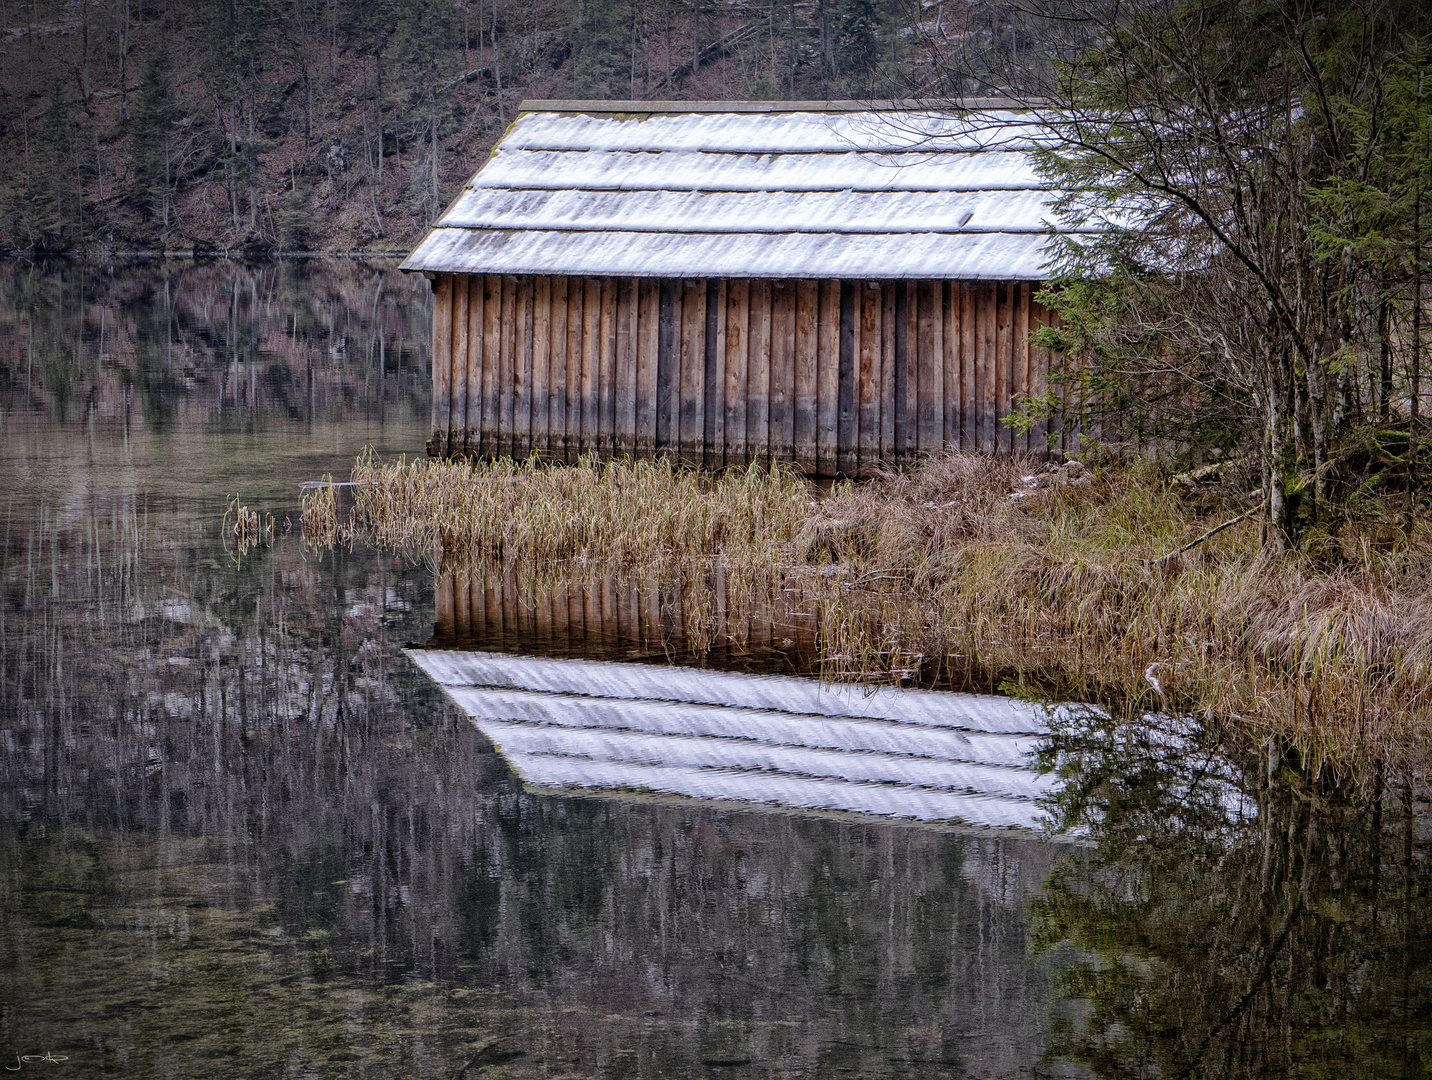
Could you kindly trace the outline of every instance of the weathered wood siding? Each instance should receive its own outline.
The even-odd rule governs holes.
[[[1051,357],[1033,343],[1033,333],[1053,315],[1033,299],[1036,282],[576,278],[490,275],[434,275],[432,454],[573,460],[583,452],[609,457],[668,454],[685,463],[714,468],[758,462],[791,462],[810,475],[859,475],[949,446],[996,453],[1072,450],[1076,434],[1042,424],[1021,435],[1004,422],[1020,399],[1047,391]]]

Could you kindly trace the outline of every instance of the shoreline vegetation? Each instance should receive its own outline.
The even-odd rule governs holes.
[[[317,485],[304,493],[304,537],[318,551],[359,540],[442,569],[512,567],[531,584],[638,567],[699,591],[714,569],[792,610],[818,612],[822,676],[1000,691],[1042,701],[1086,701],[1127,714],[1179,713],[1261,741],[1273,739],[1315,761],[1361,766],[1424,757],[1432,691],[1432,530],[1417,516],[1370,512],[1309,552],[1270,552],[1259,532],[1257,478],[1236,461],[1172,477],[1148,461],[1120,459],[1106,456],[1056,465],[954,452],[931,457],[912,470],[821,490],[789,469],[736,469],[712,476],[657,462],[547,464],[358,458],[352,474],[353,511],[341,520],[335,485]]]

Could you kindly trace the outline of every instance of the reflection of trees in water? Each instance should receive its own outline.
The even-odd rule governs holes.
[[[209,262],[158,262],[122,267],[95,263],[0,264],[0,395],[49,407],[62,423],[78,408],[105,418],[126,415],[133,400],[150,427],[227,417],[234,424],[267,412],[294,419],[343,419],[360,410],[381,419],[383,403],[424,406],[428,383],[429,292],[425,284],[383,266],[343,260],[243,263],[221,260]]]
[[[235,1061],[269,1062],[278,1073],[302,1060],[333,1076],[358,1061],[451,1077],[488,1037],[525,1051],[508,1070],[701,1074],[703,1061],[866,1075],[936,1076],[1013,1070],[1038,1059],[1045,967],[1026,954],[1021,902],[1040,882],[1048,857],[1033,842],[679,806],[526,794],[482,740],[397,653],[433,627],[427,571],[397,568],[368,550],[306,560],[293,534],[248,555],[241,570],[225,557],[211,522],[129,493],[107,494],[77,471],[62,514],[42,496],[14,507],[1,587],[0,694],[7,705],[0,773],[0,815],[19,826],[0,846],[0,989],[14,1027],[78,1039],[64,1018],[83,1018],[84,1052],[113,1064],[122,1045],[138,1073],[182,1062],[184,1075],[231,1075]],[[411,1031],[424,1031],[427,1058],[419,1062]]]
[[[1036,905],[1040,941],[1070,941],[1083,955],[1061,973],[1062,994],[1078,1007],[1065,1009],[1056,1040],[1058,1052],[1108,1077],[1422,1076],[1432,1060],[1432,878],[1425,785],[1410,772],[1374,776],[1362,787],[1330,766],[1306,762],[1291,748],[1249,746],[1193,726],[1146,730],[1092,716],[1074,716],[1050,742],[1072,779],[1056,801],[1067,824],[1085,824],[1098,844],[1093,854],[1057,870]]]

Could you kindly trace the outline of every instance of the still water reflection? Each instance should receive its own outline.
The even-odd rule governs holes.
[[[663,798],[581,797],[528,785],[403,649],[466,626],[462,649],[504,657],[547,650],[581,665],[583,636],[486,605],[481,621],[417,569],[360,547],[315,560],[283,522],[297,520],[299,482],[345,470],[364,444],[385,455],[421,451],[427,434],[427,284],[369,264],[0,267],[0,740],[0,1054],[66,1056],[64,1064],[6,1061],[75,1076],[867,1076],[876,1077],[1424,1075],[1429,1067],[1429,883],[1426,791],[1400,773],[1362,791],[1287,754],[1229,744],[1197,728],[1148,737],[1075,713],[1043,744],[1071,781],[1047,808],[1090,838],[1084,846],[1047,844],[1022,831],[944,831],[865,818],[769,813]],[[498,734],[520,726],[528,758],[574,756],[539,712],[592,715],[568,690],[512,688],[497,702],[488,673],[462,689]],[[235,564],[217,526],[233,494],[278,522],[275,539]],[[877,770],[879,748],[830,741],[874,735],[880,717],[823,715],[830,724],[806,751],[856,754]],[[753,652],[670,640],[639,658],[657,673],[663,653],[749,669]],[[796,612],[767,634],[797,669],[818,646]],[[1050,785],[1013,760],[972,761],[965,751],[926,763],[1019,770],[1033,796]],[[654,751],[588,733],[590,762],[612,747],[640,765]],[[671,631],[684,609],[680,598],[657,603],[654,621]],[[662,724],[663,694],[651,692],[629,710]],[[680,724],[725,722],[681,706]]]

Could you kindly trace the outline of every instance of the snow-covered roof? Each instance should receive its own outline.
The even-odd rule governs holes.
[[[402,266],[433,272],[692,277],[999,279],[1043,279],[1051,194],[1034,170],[1029,151],[1046,135],[1030,113],[1001,102],[975,101],[945,113],[901,103],[529,101],[484,165]]]

